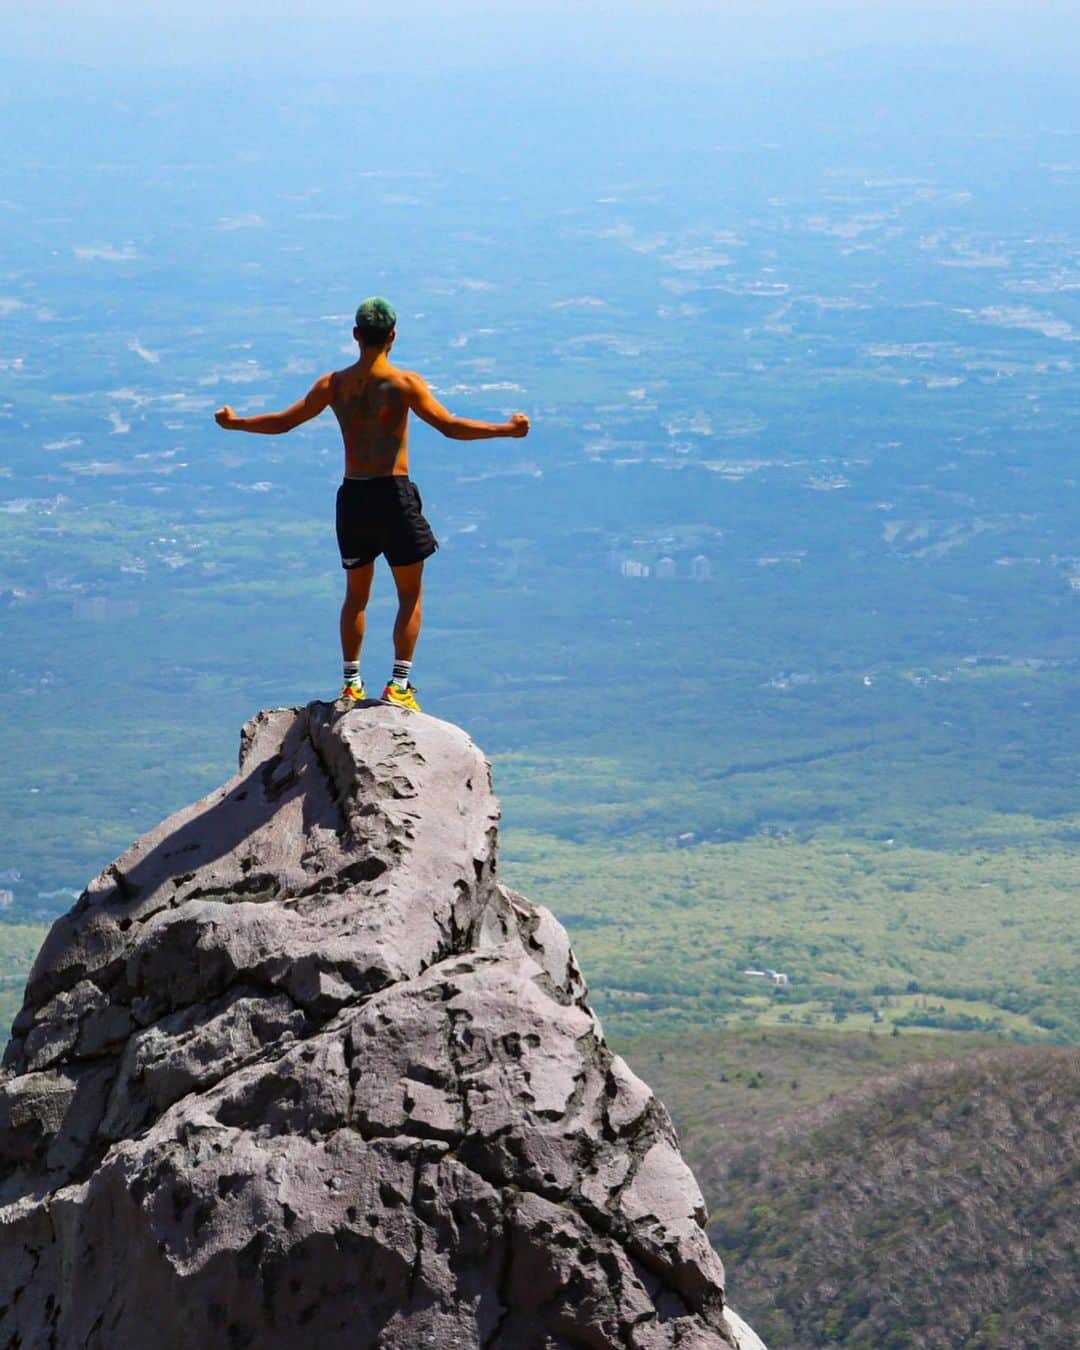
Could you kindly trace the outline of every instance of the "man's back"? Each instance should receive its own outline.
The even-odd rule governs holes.
[[[494,436],[524,437],[530,428],[525,414],[515,414],[508,423],[498,425],[455,417],[434,397],[420,374],[392,366],[383,352],[370,361],[364,354],[356,364],[323,377],[323,406],[329,403],[341,427],[345,450],[345,474],[350,477],[370,477],[408,474],[408,415],[411,411],[449,438],[464,440],[482,439]]]
[[[384,359],[366,369],[363,360],[330,376],[330,405],[340,425],[344,442],[346,476],[371,476],[408,475],[408,451],[409,373],[396,368]]]

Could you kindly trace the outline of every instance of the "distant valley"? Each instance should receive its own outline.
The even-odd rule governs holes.
[[[526,408],[536,428],[528,441],[456,446],[417,431],[413,468],[443,547],[432,564],[417,678],[427,710],[464,725],[492,757],[506,825],[503,874],[568,921],[607,1026],[626,1037],[727,1027],[959,1032],[1032,1042],[1075,1042],[1080,1022],[1066,938],[1075,921],[1077,614],[1080,597],[1075,458],[1078,262],[1068,219],[1077,179],[1056,121],[1019,115],[1012,139],[986,140],[976,104],[936,140],[911,142],[902,97],[887,116],[861,70],[845,130],[814,121],[777,129],[767,89],[712,103],[688,85],[639,124],[633,160],[611,159],[612,128],[637,105],[628,86],[599,121],[579,122],[578,158],[567,165],[536,90],[513,92],[517,128],[491,133],[491,166],[515,185],[478,203],[476,176],[450,131],[476,112],[466,99],[430,145],[402,122],[376,153],[342,162],[325,136],[341,108],[254,85],[222,124],[211,87],[170,108],[150,83],[118,102],[88,74],[43,116],[33,91],[13,83],[7,105],[31,130],[7,155],[0,311],[0,645],[2,998],[10,1013],[43,928],[134,835],[226,776],[240,724],[259,707],[333,696],[340,579],[329,514],[341,451],[326,419],[281,440],[222,435],[210,415],[223,400],[248,410],[284,406],[321,370],[350,360],[349,313],[362,292],[383,289],[401,306],[400,360],[424,371],[451,407],[484,417]],[[384,575],[376,590],[365,669],[380,679],[391,616]],[[276,179],[249,147],[273,132]],[[924,88],[952,107],[948,71]],[[358,135],[371,111],[350,104]]]

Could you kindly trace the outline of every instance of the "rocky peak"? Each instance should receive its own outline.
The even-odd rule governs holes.
[[[565,932],[550,913],[499,884],[496,872],[498,810],[485,759],[461,730],[432,718],[373,705],[343,713],[318,704],[258,714],[243,730],[238,774],[223,787],[157,826],[108,867],[50,932],[33,968],[0,1072],[0,1347],[206,1347],[521,1350],[760,1346],[724,1305],[722,1267],[703,1233],[704,1207],[662,1104],[606,1045]]]

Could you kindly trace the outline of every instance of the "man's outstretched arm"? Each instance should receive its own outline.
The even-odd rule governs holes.
[[[258,415],[250,417],[237,417],[228,404],[213,414],[218,425],[227,430],[236,430],[273,435],[285,433],[320,414],[330,404],[330,375],[326,374],[315,383],[305,396],[282,412]]]
[[[422,419],[448,438],[459,440],[475,440],[502,437],[522,438],[528,434],[530,424],[527,416],[522,413],[515,413],[508,422],[498,424],[457,417],[439,403],[422,377],[414,373],[409,375],[406,398],[408,407]]]

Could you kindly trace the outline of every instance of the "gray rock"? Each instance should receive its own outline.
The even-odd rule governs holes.
[[[344,713],[315,704],[260,714],[243,729],[239,774],[222,788],[158,826],[102,873],[50,932],[31,973],[0,1074],[0,1347],[241,1348],[556,1350],[572,1347],[708,1350],[740,1344],[724,1306],[722,1266],[703,1233],[704,1207],[663,1106],[606,1045],[565,932],[551,914],[497,883],[497,809],[484,757],[459,729],[426,716],[367,705]]]
[[[730,1308],[730,1307],[725,1310],[725,1315],[735,1340],[736,1350],[766,1350],[765,1345],[751,1328]]]

